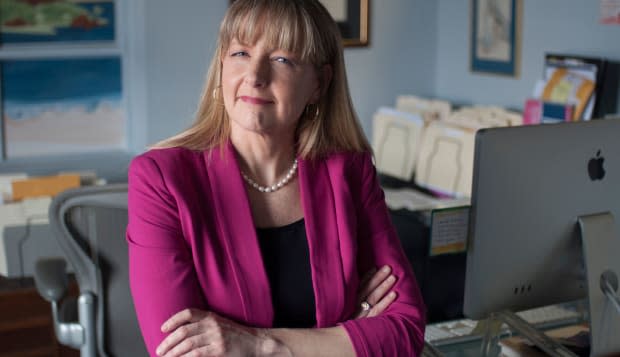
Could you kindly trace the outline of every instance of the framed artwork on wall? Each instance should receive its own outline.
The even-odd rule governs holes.
[[[344,47],[354,47],[367,46],[369,42],[369,0],[319,0],[326,8],[335,20],[341,32]],[[231,4],[236,0],[230,0]]]
[[[82,153],[124,149],[126,144],[125,134],[126,116],[122,98],[121,67],[121,60],[117,55],[108,57],[93,57],[4,60],[0,62],[2,95],[0,101],[3,116],[5,140],[4,139],[5,154],[8,159],[72,153]]]
[[[343,38],[343,42],[344,46],[368,46],[369,0],[319,0],[327,9],[335,20],[339,27]]]
[[[0,44],[17,44],[50,43],[102,42],[115,40],[116,16],[115,1],[111,0],[65,1],[60,0],[36,1],[10,0],[0,0],[0,9],[2,13],[0,17]]]
[[[520,26],[521,0],[471,0],[470,55],[471,71],[477,72],[509,76],[514,77],[518,76],[520,36]]]
[[[127,9],[128,0],[0,0],[0,162],[49,156],[80,155],[86,153],[119,152],[127,149],[126,129],[128,124],[127,91],[123,89],[124,63],[125,50],[118,32],[119,13],[121,9]]]

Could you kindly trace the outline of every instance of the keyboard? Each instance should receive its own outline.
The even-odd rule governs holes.
[[[425,341],[432,343],[434,345],[440,345],[464,342],[475,340],[481,338],[481,336],[472,333],[477,324],[477,321],[465,319],[443,322],[427,325],[425,332]]]
[[[474,330],[477,325],[477,321],[469,319],[458,319],[460,320],[446,321],[427,325],[425,332],[425,340],[430,343],[437,346],[466,342],[477,340],[482,338],[481,334]],[[574,304],[559,304],[518,312],[517,315],[522,318],[535,327],[541,329],[547,329],[566,325],[576,323],[583,320],[583,315]],[[502,333],[509,333],[509,327],[503,324],[502,329]]]
[[[405,209],[412,211],[420,211],[461,206],[470,205],[470,198],[455,198],[451,199],[445,198],[438,198],[419,191],[408,188],[395,189],[383,188],[385,196],[386,203],[389,208],[394,210]]]

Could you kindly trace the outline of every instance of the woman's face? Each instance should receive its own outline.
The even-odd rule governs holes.
[[[233,130],[242,129],[264,134],[294,133],[297,123],[307,104],[316,102],[320,95],[320,88],[317,70],[311,64],[302,62],[298,57],[286,51],[270,48],[261,37],[254,45],[244,45],[233,39],[228,50],[222,56],[222,89],[225,107],[228,115],[231,119],[231,126]]]

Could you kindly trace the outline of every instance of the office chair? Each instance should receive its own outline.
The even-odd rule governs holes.
[[[40,295],[51,303],[55,333],[60,343],[79,349],[81,357],[110,356],[148,356],[139,330],[128,282],[127,246],[124,238],[127,221],[127,186],[123,184],[79,188],[63,192],[54,198],[49,208],[49,221],[51,229],[60,247],[73,269],[79,288],[79,298],[63,298],[67,291],[68,279],[65,260],[58,258],[47,258],[38,261],[35,268],[35,282]]]

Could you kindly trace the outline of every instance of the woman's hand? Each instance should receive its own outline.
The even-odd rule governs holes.
[[[156,352],[159,356],[170,357],[182,356],[192,351],[192,356],[229,356],[268,355],[288,355],[287,350],[281,344],[269,337],[261,329],[247,327],[236,323],[212,312],[196,309],[185,309],[169,318],[162,326],[162,332],[170,333],[159,345]],[[358,294],[359,311],[352,317],[356,319],[375,316],[382,313],[396,298],[396,293],[390,290],[396,281],[389,266],[384,266],[380,270],[372,269],[361,279]],[[362,308],[363,303],[367,303],[368,309]]]
[[[396,292],[390,291],[397,279],[391,274],[391,267],[385,266],[379,270],[373,269],[366,273],[360,282],[358,294],[358,303],[360,307],[359,311],[353,317],[354,319],[376,316],[382,313],[396,298]]]
[[[170,333],[160,344],[156,351],[157,355],[166,357],[183,356],[191,352],[191,356],[244,356],[267,355],[286,355],[285,351],[279,351],[284,348],[274,340],[266,336],[261,329],[247,327],[236,323],[212,312],[196,309],[185,309],[169,318],[162,326],[162,332]]]

